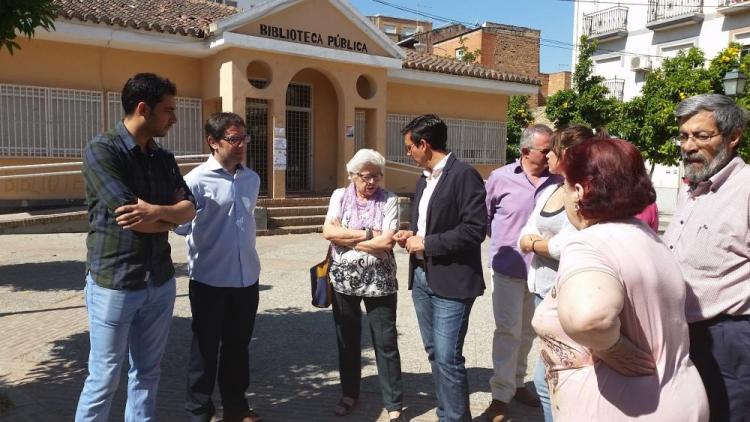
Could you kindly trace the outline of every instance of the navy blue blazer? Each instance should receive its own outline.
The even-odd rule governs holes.
[[[451,153],[428,204],[425,241],[425,268],[427,283],[434,293],[442,297],[454,299],[462,299],[473,298],[483,294],[485,287],[481,257],[481,244],[486,236],[487,215],[485,201],[486,193],[483,180],[478,172],[472,167],[458,160]],[[411,229],[416,235],[419,213],[419,203],[426,185],[426,178],[423,174],[417,182],[416,192],[411,208]],[[409,277],[409,289],[412,289],[415,258],[413,253],[410,258]]]

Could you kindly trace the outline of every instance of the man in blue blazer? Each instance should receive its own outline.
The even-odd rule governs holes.
[[[476,297],[483,294],[485,288],[480,246],[486,234],[485,190],[482,178],[474,168],[458,160],[447,148],[447,125],[436,115],[423,115],[414,119],[402,129],[406,151],[424,171],[417,184],[415,197],[412,206],[410,230],[398,231],[393,239],[410,252],[409,285],[414,303],[423,343],[431,365],[438,402],[437,415],[441,422],[463,422],[471,420],[467,374],[462,351],[471,309]]]

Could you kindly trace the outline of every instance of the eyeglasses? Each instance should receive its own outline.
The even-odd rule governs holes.
[[[696,144],[703,145],[707,144],[710,140],[718,136],[722,135],[721,133],[711,134],[703,132],[694,133],[690,134],[684,132],[675,137],[672,139],[674,144],[678,146],[686,142],[692,138]]]
[[[371,183],[378,182],[382,179],[383,175],[381,174],[370,174],[356,173],[357,176],[362,180],[368,183]]]
[[[405,150],[408,155],[414,147],[415,148],[419,146],[413,143],[410,143],[405,145]]]
[[[250,137],[251,136],[248,135],[244,136],[239,136],[228,138],[220,138],[222,139],[230,144],[235,147],[243,143],[247,144],[248,143],[250,142]]]
[[[544,155],[550,154],[548,153],[552,151],[553,150],[549,148],[543,149],[535,148],[531,148],[529,149],[538,151]]]

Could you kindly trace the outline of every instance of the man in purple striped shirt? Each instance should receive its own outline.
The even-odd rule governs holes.
[[[549,185],[560,181],[559,177],[548,173],[547,159],[552,132],[546,125],[534,125],[524,130],[520,144],[522,156],[518,161],[506,165],[492,172],[486,184],[486,201],[488,216],[488,234],[491,238],[489,259],[493,274],[492,294],[493,310],[496,325],[493,337],[493,362],[494,374],[490,381],[492,393],[492,401],[484,414],[491,422],[498,422],[504,419],[508,403],[514,398],[528,405],[539,406],[539,400],[524,384],[527,358],[534,336],[530,323],[534,308],[533,295],[527,289],[527,272],[532,256],[521,252],[517,247],[518,238],[534,207],[537,195]]]
[[[687,284],[686,311],[690,337],[690,355],[703,380],[709,400],[711,421],[749,421],[750,416],[750,167],[736,154],[749,114],[729,97],[717,94],[705,94],[688,98],[677,106],[675,113],[679,123],[679,135],[676,140],[680,147],[685,171],[685,186],[680,192],[677,208],[663,239],[677,259]]]

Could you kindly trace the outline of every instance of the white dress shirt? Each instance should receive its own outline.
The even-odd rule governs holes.
[[[418,219],[417,226],[418,230],[416,235],[424,238],[426,234],[427,212],[428,206],[432,195],[438,182],[449,157],[453,153],[448,153],[444,158],[435,165],[432,171],[424,170],[424,174],[426,178],[426,185],[418,205]],[[417,259],[424,259],[423,251],[416,254]]]
[[[255,172],[242,165],[238,166],[234,175],[225,170],[214,157],[210,156],[208,160],[191,171],[184,177],[185,181],[194,195],[197,203],[196,215],[192,221],[175,229],[176,233],[185,236],[188,249],[188,266],[190,278],[213,287],[245,287],[255,284],[258,280],[260,272],[260,263],[256,248],[256,227],[254,213],[260,186],[260,178]]]

